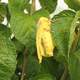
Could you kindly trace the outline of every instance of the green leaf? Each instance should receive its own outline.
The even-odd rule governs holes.
[[[17,15],[13,15],[11,18],[10,25],[11,23],[11,30],[14,35],[15,35],[15,38],[19,40],[22,44],[26,45],[26,46],[29,50],[33,52],[35,49],[35,41],[36,27],[35,22],[32,17],[24,14],[15,14]]]
[[[27,65],[26,74],[28,79],[32,80],[33,79],[35,79],[33,78],[37,76],[35,75],[39,75],[43,74],[48,73],[52,75],[57,77],[58,78],[59,78],[62,72],[61,71],[62,67],[63,69],[62,65],[60,69],[60,64],[55,60],[52,58],[45,58],[43,59],[43,63],[39,64],[38,60],[36,56],[37,55],[29,55],[27,58],[27,62],[28,60]],[[58,71],[58,70],[60,70],[60,75]],[[34,64],[34,68],[33,66]],[[57,74],[58,74],[58,75],[57,76]],[[30,78],[31,78],[31,79],[30,79]]]
[[[0,3],[0,15],[2,15],[4,17],[7,13],[7,4],[4,3]]]
[[[58,62],[52,57],[48,58],[43,58],[43,62],[42,62],[40,71],[41,75],[43,73],[49,73],[57,77],[59,77],[59,75],[56,76],[59,66],[59,62]]]
[[[19,52],[17,53],[22,52],[23,52],[24,48],[24,46],[21,42],[14,38],[12,40],[16,48],[16,52]]]
[[[48,73],[56,77],[56,78],[59,78],[61,75],[62,74],[62,69],[63,67],[62,67],[63,65],[62,64],[60,69],[60,64],[55,60],[53,58],[45,58],[43,59],[43,63],[42,64],[39,64],[38,59],[36,58],[36,56],[30,55],[28,56],[27,60],[29,61],[27,63],[26,75],[27,75],[27,77],[29,80],[33,80],[35,76],[36,77],[37,75],[41,75],[42,74]],[[33,65],[35,66],[33,67]],[[60,70],[58,71],[58,70]],[[59,72],[60,71],[60,72]]]
[[[13,75],[11,80],[19,80],[19,77],[15,74]]]
[[[41,4],[42,8],[43,8],[49,11],[50,13],[54,11],[56,7],[57,4],[57,0],[39,0]]]
[[[11,31],[9,29],[2,25],[0,25],[0,80],[11,80],[11,78],[14,73],[16,65],[16,50],[14,45],[11,41],[9,37],[10,35],[9,31]]]
[[[58,49],[58,53],[54,54],[56,55],[56,59],[57,58],[61,58],[63,63],[65,61],[64,58],[67,58],[68,52],[68,46],[69,36],[71,24],[74,18],[74,12],[68,11],[64,11],[62,12],[58,15],[55,16],[53,20],[53,22],[55,18],[56,20],[56,21],[52,23],[52,35],[54,40],[52,41],[55,41],[56,47]],[[73,15],[72,16],[72,14],[73,14]],[[60,60],[61,59],[59,59],[59,60]]]
[[[52,57],[48,58],[43,58],[43,61],[41,65],[40,73],[38,74],[43,74],[48,73],[52,75],[53,75],[53,78],[55,76],[57,80],[60,78],[64,70],[64,66],[63,63],[60,63],[57,61]]]
[[[37,23],[37,20],[42,16],[48,15],[49,14],[45,11],[41,11],[43,12],[37,12],[33,15],[31,16],[20,13],[16,13],[15,15],[12,15],[10,23],[12,32],[15,36],[15,38],[17,38],[22,44],[27,45],[25,46],[29,49],[30,53],[32,53],[36,50],[35,49],[36,44],[35,46],[36,42],[35,44],[36,40],[35,42],[36,36],[36,31],[37,25],[36,27]]]
[[[56,80],[56,78],[50,74],[48,73],[44,73],[46,74],[40,74],[35,77],[32,79],[30,80]]]
[[[28,4],[30,0],[8,0],[9,2],[9,9],[11,14],[17,12],[22,12],[23,14],[24,9],[25,9],[27,4]]]
[[[70,17],[68,16],[73,17],[74,17],[76,13],[72,11],[68,10],[64,10],[57,15],[55,15],[55,18],[66,17]],[[53,18],[54,18],[54,17],[53,16]]]
[[[64,0],[68,5],[69,7],[77,11],[80,10],[80,0]]]
[[[80,49],[74,53],[70,55],[68,66],[71,79],[72,80],[80,80]]]
[[[39,18],[43,16],[46,17],[50,16],[49,15],[49,12],[46,10],[42,9],[40,10],[39,10],[35,12],[34,13],[32,16],[36,22],[37,21],[38,21]]]
[[[39,74],[41,65],[39,64],[38,60],[35,56],[29,55],[27,58],[28,61],[27,64],[26,74],[28,79],[31,78],[32,78],[38,74]],[[34,64],[34,68],[33,66]]]
[[[69,53],[72,52],[74,52],[78,42],[79,34],[80,36],[80,30],[79,33],[76,29],[77,25],[79,29],[80,23],[80,19],[79,21],[80,17],[80,12],[79,10],[76,14],[76,15],[71,25],[70,32],[69,40],[69,44],[68,49],[69,47]]]
[[[7,17],[8,21],[10,18],[10,13],[9,15],[8,5],[5,3],[0,3],[0,21],[2,22],[4,19],[4,17]]]

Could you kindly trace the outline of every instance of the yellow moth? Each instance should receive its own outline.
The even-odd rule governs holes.
[[[36,39],[37,53],[39,61],[40,64],[42,61],[42,57],[44,56],[45,57],[49,57],[53,56],[54,45],[53,45],[51,33],[51,20],[45,17],[41,17],[38,22],[37,24],[37,28]]]

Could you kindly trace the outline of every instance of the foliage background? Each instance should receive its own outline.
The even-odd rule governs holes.
[[[68,6],[63,7],[63,3],[62,0],[58,0],[58,4],[57,7],[54,12],[51,13],[51,12],[54,8],[56,6],[53,6],[53,9],[49,5],[48,7],[45,6],[43,0],[41,3],[43,7],[41,10],[34,12],[34,14],[24,14],[24,7],[27,7],[29,12],[30,12],[31,5],[25,6],[25,4],[24,0],[8,0],[10,1],[9,5],[1,4],[0,5],[1,6],[0,9],[1,10],[0,15],[0,55],[0,79],[3,80],[28,80],[26,79],[31,80],[79,80],[80,78],[80,38],[80,11],[75,11],[69,8],[68,7]],[[38,61],[36,53],[35,39],[36,31],[36,24],[37,20],[42,16],[48,17],[50,16],[54,22],[54,20],[58,20],[53,23],[52,22],[51,28],[53,37],[53,41],[55,41],[56,45],[54,52],[54,57],[48,58],[44,58],[42,64],[39,64]],[[7,7],[8,5],[9,10],[8,12]],[[7,25],[8,21],[10,24]],[[27,0],[26,0],[27,2],[29,1]],[[46,9],[44,8],[46,7]],[[23,9],[23,13],[22,11]],[[3,20],[4,18],[4,22]],[[62,11],[63,10],[65,11]],[[57,14],[58,13],[60,14]],[[56,14],[58,15],[55,15]],[[29,23],[26,23],[27,22]],[[6,25],[3,25],[4,24]]]

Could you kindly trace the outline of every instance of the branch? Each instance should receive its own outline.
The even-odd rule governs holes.
[[[68,67],[67,69],[66,63],[64,66],[65,68],[63,73],[60,79],[61,80],[66,80],[68,73]]]
[[[35,1],[37,0],[32,0],[31,12],[31,16],[35,11]]]
[[[26,75],[26,71],[25,73],[26,70],[27,60],[26,61],[27,57],[27,47],[24,51],[23,56],[24,54],[23,64],[22,71],[21,80],[25,80],[24,79]]]

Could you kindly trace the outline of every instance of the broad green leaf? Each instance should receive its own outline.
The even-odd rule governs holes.
[[[24,9],[25,9],[27,4],[28,4],[30,0],[8,0],[9,2],[9,9],[11,14],[16,12],[20,12],[21,13],[22,12],[23,14]]]
[[[64,10],[57,15],[55,15],[55,18],[66,17],[74,17],[76,13],[69,10]],[[53,18],[54,20],[54,17]]]
[[[72,54],[70,56],[68,65],[69,71],[70,76],[71,80],[80,80],[80,48],[79,50]]]
[[[32,78],[38,74],[39,74],[41,65],[39,63],[37,59],[37,57],[30,55],[27,57],[28,62],[27,63],[26,73],[28,80],[30,79],[28,78]],[[33,66],[34,64],[34,68]]]
[[[11,80],[11,78],[14,73],[16,65],[16,50],[14,45],[11,41],[9,37],[10,35],[9,31],[11,31],[7,29],[6,26],[0,25],[0,80]]]
[[[13,75],[11,80],[19,80],[19,77],[15,74]]]
[[[36,40],[35,42],[36,36],[36,31],[37,25],[36,27],[37,23],[37,20],[42,16],[48,16],[48,14],[44,9],[43,11],[34,13],[32,16],[26,15],[21,13],[17,13],[14,15],[12,15],[10,23],[12,32],[15,36],[15,38],[17,38],[22,44],[26,45],[26,46],[29,50],[31,53],[35,51],[35,44]]]
[[[28,63],[27,61],[27,66],[26,73],[27,77],[29,80],[33,80],[34,78],[34,76],[35,78],[37,74],[38,75],[39,73],[39,75],[43,74],[48,73],[56,77],[57,78],[59,78],[62,73],[61,70],[63,68],[61,65],[61,69],[58,62],[52,58],[45,58],[43,59],[43,63],[41,64],[39,64],[37,57],[32,55],[29,55],[27,59]],[[60,70],[60,73],[57,71]],[[34,68],[33,66],[34,64]]]
[[[77,11],[80,10],[80,0],[64,0],[70,8],[71,8]]]
[[[48,73],[56,77],[56,79],[59,79],[60,78],[62,74],[64,69],[64,65],[61,63],[60,63],[57,61],[52,57],[48,58],[43,58],[43,61],[41,65],[40,74],[43,74]]]
[[[7,17],[8,21],[10,18],[10,16],[8,8],[8,4],[4,3],[0,3],[0,21],[2,22],[4,19],[4,17]]]
[[[48,73],[44,73],[46,74],[40,74],[35,77],[32,79],[30,80],[56,80],[56,78],[50,74]]]
[[[42,8],[43,8],[49,11],[50,13],[54,11],[56,7],[57,4],[57,0],[39,0],[41,4]]]
[[[70,31],[69,42],[69,47],[68,45],[69,49],[69,53],[73,51],[73,53],[77,45],[76,44],[78,43],[78,39],[76,39],[80,37],[77,35],[80,35],[80,30],[79,33],[76,29],[77,26],[79,29],[80,23],[80,19],[79,21],[80,17],[80,12],[79,10],[76,14],[76,15],[71,25]]]
[[[64,62],[64,58],[66,58],[68,54],[68,46],[69,36],[71,24],[73,20],[75,15],[74,12],[68,11],[64,11],[62,12],[58,15],[57,15],[53,18],[53,22],[55,18],[56,20],[56,21],[52,23],[52,35],[54,40],[52,41],[55,41],[56,47],[58,50],[58,52],[54,55],[58,55],[56,56],[62,58],[63,63]],[[73,14],[73,15],[72,16],[72,14]]]
[[[14,38],[13,37],[12,41],[14,44],[16,48],[17,53],[23,52],[24,50],[24,46],[21,42]]]
[[[7,4],[3,3],[0,3],[0,15],[4,16],[2,17],[6,16],[7,12]]]
[[[39,18],[45,16],[43,17],[48,17],[49,16],[49,12],[46,10],[42,9],[40,10],[39,10],[35,12],[34,13],[32,16],[36,22],[37,21],[38,21]]]
[[[13,15],[11,18],[11,19],[10,23],[12,32],[15,36],[15,38],[19,40],[22,44],[26,45],[26,46],[29,50],[33,52],[35,49],[35,41],[36,27],[35,22],[32,17],[27,15],[21,14],[15,14],[17,15]]]
[[[56,76],[59,66],[59,62],[58,62],[52,57],[50,58],[43,58],[43,62],[42,62],[40,71],[42,71],[39,73],[49,73]],[[57,75],[57,77],[58,77],[58,76]]]

